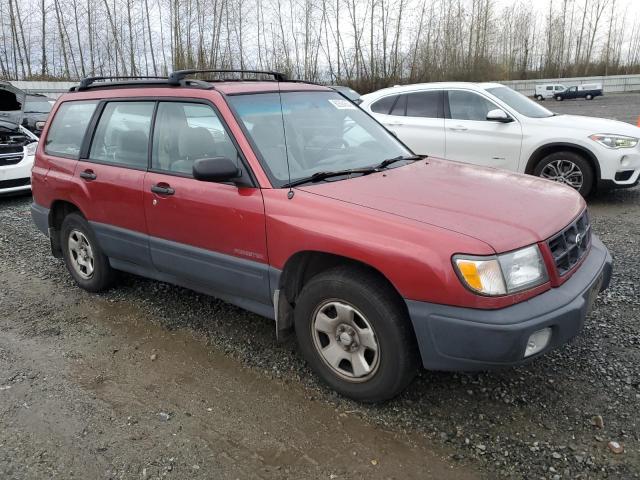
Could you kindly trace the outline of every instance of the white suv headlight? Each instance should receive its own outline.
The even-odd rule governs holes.
[[[39,142],[35,141],[25,146],[25,149],[26,155],[31,156],[35,155],[38,143]]]
[[[511,252],[495,256],[482,257],[478,256],[457,255],[452,259],[459,277],[466,286],[472,290],[481,294],[494,296],[509,294],[540,285],[548,280],[547,271],[537,244]]]
[[[599,134],[595,134],[588,137],[592,140],[606,147],[611,149],[630,148],[634,148],[638,143],[639,139],[634,137],[619,135]]]

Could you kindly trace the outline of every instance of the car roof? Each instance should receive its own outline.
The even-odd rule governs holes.
[[[469,82],[431,82],[429,83],[420,83],[404,85],[398,85],[379,90],[363,96],[363,98],[368,97],[372,98],[395,93],[401,93],[413,91],[437,89],[460,88],[466,88],[474,90],[484,90],[489,88],[502,87],[502,84],[490,82],[481,83]]]

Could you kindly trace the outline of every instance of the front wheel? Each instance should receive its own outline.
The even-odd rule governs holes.
[[[337,267],[313,277],[304,287],[297,300],[295,310],[295,328],[301,351],[310,366],[323,381],[340,393],[355,400],[366,402],[378,402],[387,400],[399,394],[411,381],[417,372],[418,356],[415,338],[401,300],[384,280],[364,269],[343,267]]]
[[[580,155],[569,151],[562,151],[553,153],[543,158],[536,166],[533,173],[537,176],[570,186],[579,192],[583,197],[587,197],[592,191],[594,184],[594,174],[593,169],[587,160]]]
[[[555,95],[555,100],[558,101],[562,101],[563,99],[563,97],[558,95],[556,97]]]

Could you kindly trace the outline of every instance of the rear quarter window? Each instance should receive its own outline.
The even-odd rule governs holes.
[[[371,110],[376,113],[388,114],[393,106],[398,95],[391,95],[382,98],[375,102],[371,106]]]
[[[99,101],[70,101],[60,105],[50,126],[45,143],[45,152],[50,155],[67,157],[78,159],[82,143],[89,123]]]

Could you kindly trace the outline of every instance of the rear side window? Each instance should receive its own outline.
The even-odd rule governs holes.
[[[376,113],[389,114],[390,111],[396,100],[399,95],[391,95],[383,98],[373,103],[371,107],[371,110]]]
[[[397,116],[405,116],[406,111],[407,99],[407,95],[399,95],[398,99],[391,109],[390,115]]]
[[[549,91],[553,90],[553,86],[547,86],[546,89],[547,90]]]
[[[234,144],[215,111],[209,106],[204,104],[171,102],[161,102],[158,108],[154,131],[152,161],[152,169],[180,174],[191,175],[195,160],[204,158],[225,157],[235,162],[238,161],[238,154]]]
[[[424,92],[417,92],[408,94],[406,112],[406,116],[415,117],[438,118],[438,114],[441,95],[441,91],[426,91]]]
[[[96,108],[98,101],[74,101],[72,102],[66,102],[60,105],[50,126],[45,143],[45,151],[47,154],[73,158],[78,158],[81,146],[87,127]]]
[[[485,121],[489,111],[497,108],[495,105],[483,97],[473,92],[458,90],[448,91],[450,114],[452,119],[464,120]]]
[[[102,113],[92,141],[89,157],[92,161],[121,165],[139,169],[146,169],[148,160],[149,133],[155,102],[111,102],[106,104]]]

